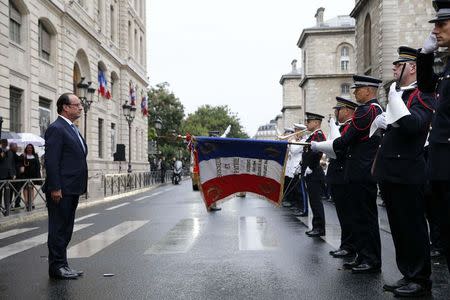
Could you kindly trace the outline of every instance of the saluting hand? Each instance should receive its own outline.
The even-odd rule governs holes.
[[[421,51],[421,53],[428,54],[433,52],[439,48],[438,43],[435,34],[431,33],[430,34],[426,39],[425,39],[423,47]]]
[[[61,190],[55,190],[57,191],[52,191],[51,193],[51,197],[53,201],[54,201],[57,205],[62,197],[62,193]]]

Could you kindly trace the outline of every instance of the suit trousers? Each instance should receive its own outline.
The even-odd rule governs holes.
[[[438,181],[432,181],[433,199],[434,204],[438,207],[439,210],[438,221],[440,228],[442,240],[443,252],[445,256],[447,261],[447,266],[450,273],[450,180],[440,180]]]
[[[49,254],[48,258],[49,262],[49,270],[55,270],[68,265],[67,258],[67,247],[71,239],[74,225],[75,213],[78,203],[79,195],[63,195],[58,204],[53,201],[49,193],[47,193],[46,197],[48,213],[48,246]]]
[[[424,185],[418,184],[402,184],[383,181],[380,184],[380,188],[384,196],[387,214],[396,253],[396,261],[399,270],[405,278],[411,281],[424,284],[429,283],[431,272],[430,249],[428,231],[425,215]]]
[[[352,219],[355,249],[358,255],[359,262],[363,263],[367,263],[375,267],[381,267],[381,245],[378,218],[378,214],[376,201],[377,197],[377,187],[375,183],[360,183],[352,182],[349,197],[351,207],[353,207]]]
[[[313,229],[316,229],[321,231],[325,231],[325,216],[323,204],[321,198],[323,181],[310,181],[306,180],[307,190],[310,204],[313,215],[312,222]]]
[[[344,184],[330,184],[332,198],[335,204],[336,210],[337,215],[341,229],[341,243],[339,249],[344,249],[351,252],[355,252],[355,249],[352,232],[353,228],[352,218],[353,208],[349,199],[349,193],[351,189],[350,185]]]

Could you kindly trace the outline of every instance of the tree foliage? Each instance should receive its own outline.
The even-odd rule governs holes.
[[[219,131],[221,135],[230,124],[231,126],[231,130],[227,137],[244,138],[248,138],[248,135],[244,132],[239,119],[235,113],[231,112],[227,105],[218,106],[204,105],[197,109],[194,113],[189,114],[183,123],[182,127],[184,132],[188,132],[192,135],[203,136],[208,136],[208,131],[215,130]]]

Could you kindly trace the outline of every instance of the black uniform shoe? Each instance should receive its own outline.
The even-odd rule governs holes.
[[[383,288],[385,291],[394,292],[395,289],[402,287],[408,284],[410,282],[405,278],[403,278],[399,280],[392,284],[387,284],[383,285]]]
[[[365,263],[361,263],[361,264],[352,268],[352,273],[355,274],[364,274],[375,273],[379,273],[381,270],[380,266],[376,266],[369,264]]]
[[[325,235],[325,231],[324,230],[314,229],[311,231],[305,233],[310,237],[318,237],[323,236]]]
[[[85,274],[83,273],[85,272],[76,270],[69,268],[71,267],[65,267],[66,269],[67,270],[78,276],[82,276]]]
[[[78,275],[74,273],[73,273],[64,267],[62,267],[56,270],[49,270],[49,277],[55,279],[61,279],[65,280],[70,279],[77,279]]]
[[[329,251],[329,254],[332,255],[336,252],[337,252],[341,249],[336,249],[338,250],[333,250]]]
[[[432,258],[436,258],[442,256],[442,253],[438,250],[434,249],[430,251],[430,257]]]
[[[360,261],[358,258],[355,258],[353,261],[344,263],[343,266],[344,269],[352,269],[352,268],[357,266],[360,265],[361,262]]]
[[[332,252],[331,255],[336,258],[342,258],[354,256],[354,253],[345,249],[339,249],[339,250]]]
[[[210,207],[210,211],[219,211],[223,208],[218,207]]]
[[[426,287],[420,284],[412,282],[408,283],[408,284],[398,288],[393,291],[394,295],[398,297],[420,297],[424,296],[432,294],[431,293],[431,283],[430,285]]]
[[[291,203],[287,202],[283,202],[282,205],[284,207],[290,207],[293,205]]]

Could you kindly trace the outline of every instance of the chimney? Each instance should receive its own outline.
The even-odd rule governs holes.
[[[297,73],[297,61],[295,58],[291,63],[292,69],[292,73]]]
[[[321,7],[317,10],[315,17],[316,19],[316,25],[317,27],[321,27],[324,24],[323,17],[324,12],[325,8]]]

